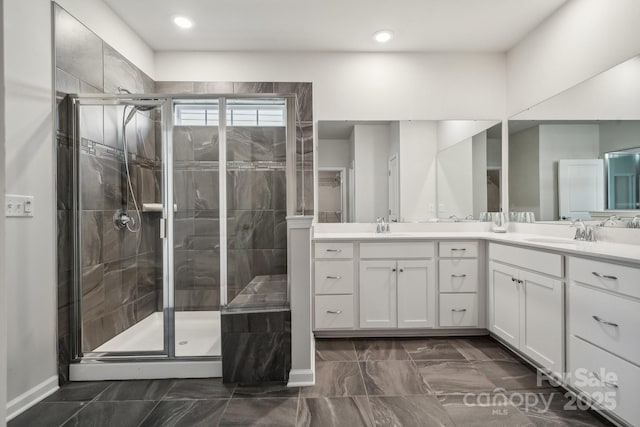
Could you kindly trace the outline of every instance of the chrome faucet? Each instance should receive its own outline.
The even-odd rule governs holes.
[[[596,241],[595,233],[592,226],[585,224],[583,220],[579,219],[575,219],[577,220],[572,221],[571,226],[576,228],[576,232],[573,240],[588,241],[592,241],[590,242]]]
[[[389,223],[387,223],[383,217],[378,217],[376,221],[377,223],[376,229],[376,233],[386,233],[390,232],[390,228]]]
[[[619,217],[616,215],[612,215],[605,220],[600,223],[599,226],[604,227],[608,225],[606,224],[612,223],[610,224],[615,225],[615,221],[619,220]]]
[[[640,228],[640,215],[636,215],[627,224],[629,228],[633,228],[636,229]]]
[[[452,215],[448,218],[454,221],[452,222],[457,222],[461,221],[459,219],[456,215]]]

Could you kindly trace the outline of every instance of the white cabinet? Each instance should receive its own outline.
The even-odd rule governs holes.
[[[360,287],[359,291],[360,327],[369,329],[390,328],[414,328],[433,327],[435,318],[435,283],[434,262],[430,260],[366,260],[360,262]]]
[[[529,252],[537,254],[526,259],[538,259],[550,256],[551,265],[562,265],[554,257],[562,257],[555,254],[544,254],[540,256],[536,251],[521,249],[514,254],[502,249],[490,252],[494,258],[489,265],[489,329],[496,335],[547,369],[557,374],[563,373],[564,361],[563,343],[564,337],[564,289],[562,279],[550,277],[512,266],[519,262],[519,258]],[[560,271],[552,267],[551,272]]]
[[[359,291],[360,311],[360,328],[391,328],[397,326],[396,298],[397,286],[397,276],[396,261],[360,261],[360,287]]]
[[[314,329],[319,330],[330,330],[353,329],[355,321],[354,284],[354,262],[352,258],[354,253],[354,243],[334,242],[323,243],[315,243],[314,250],[315,255],[314,270]]]

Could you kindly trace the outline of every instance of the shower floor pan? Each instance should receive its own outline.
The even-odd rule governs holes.
[[[193,356],[221,356],[220,319],[220,311],[182,311],[175,313],[175,330],[176,356],[180,357]],[[155,312],[149,316],[98,347],[93,352],[115,352],[162,351],[164,342],[164,333],[163,312]]]

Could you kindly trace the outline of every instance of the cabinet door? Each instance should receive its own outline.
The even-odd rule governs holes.
[[[397,326],[396,300],[396,261],[360,261],[360,281],[359,294],[360,308],[360,328],[391,328]]]
[[[518,270],[513,268],[496,263],[491,262],[489,266],[489,329],[510,344],[517,348],[519,344],[519,326],[520,316],[519,299],[520,287],[518,281]]]
[[[564,326],[563,317],[564,299],[563,284],[561,280],[554,279],[528,272],[522,272],[520,276],[521,282],[521,311],[520,334],[520,350],[537,362],[554,372],[559,373],[563,371],[563,352]]]
[[[429,261],[398,261],[397,282],[397,301],[398,323],[398,328],[415,328],[432,327],[435,323],[435,262],[431,260]]]

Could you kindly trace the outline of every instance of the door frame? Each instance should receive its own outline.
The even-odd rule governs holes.
[[[393,153],[388,159],[387,166],[388,164],[388,222],[399,222],[400,218],[400,161],[398,153]],[[396,197],[395,203],[397,204],[397,214],[394,221],[391,217],[391,193],[392,195],[391,186],[391,170],[392,172],[391,164],[395,159],[396,165],[396,170],[395,179],[396,187],[394,193]]]

